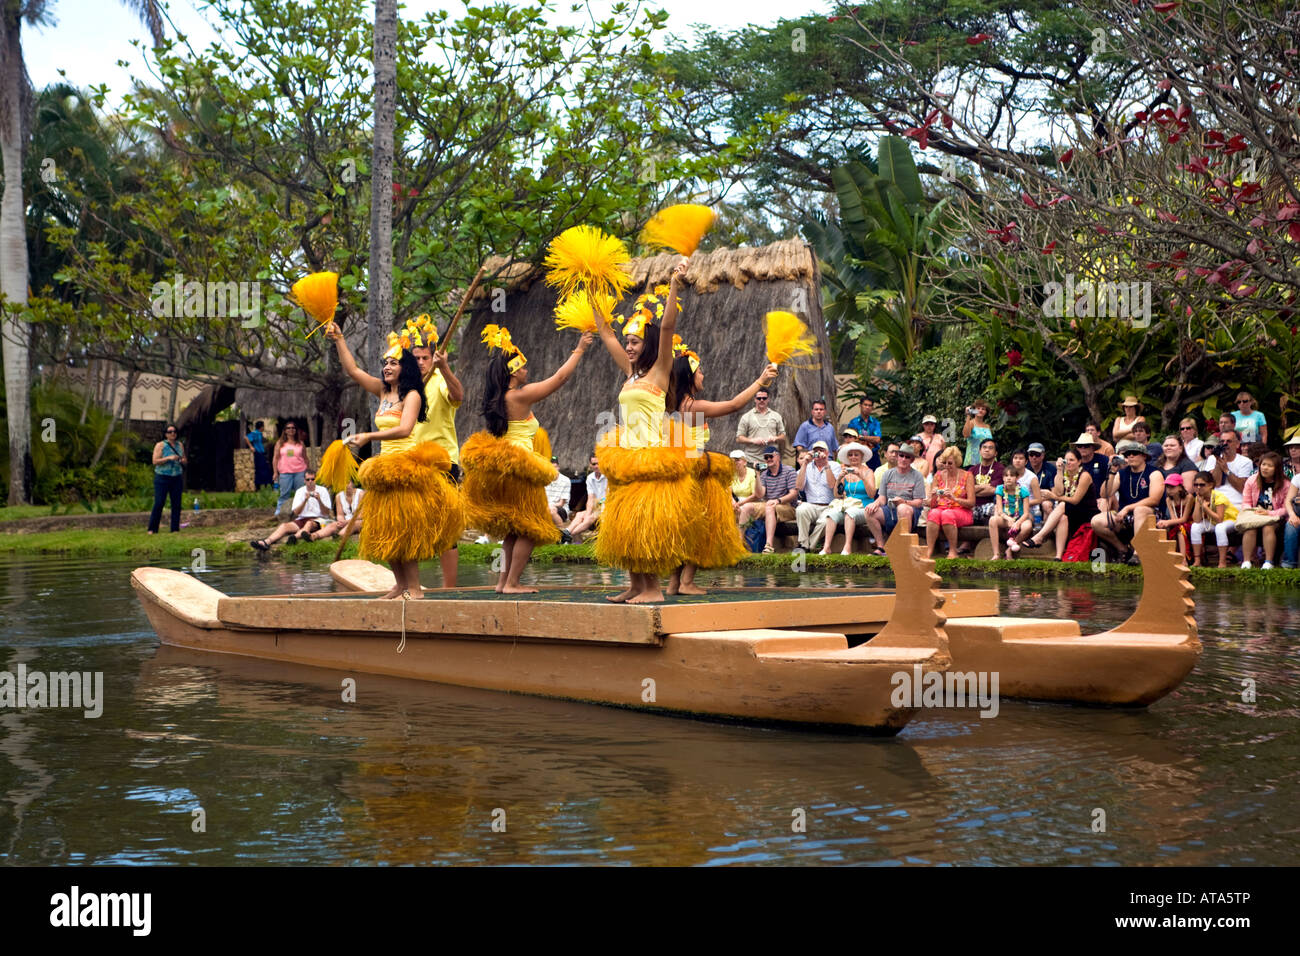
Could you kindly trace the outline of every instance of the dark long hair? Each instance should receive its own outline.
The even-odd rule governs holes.
[[[1269,451],[1261,456],[1258,464],[1262,464],[1266,460],[1271,462],[1274,468],[1272,489],[1273,488],[1275,499],[1277,494],[1284,490],[1288,482],[1283,473],[1283,464],[1281,455],[1276,452]],[[1261,473],[1258,481],[1260,491],[1264,490],[1262,474]]]
[[[404,349],[399,359],[399,373],[397,383],[399,402],[403,400],[410,391],[414,390],[418,392],[420,397],[420,408],[417,418],[417,422],[425,422],[427,418],[427,404],[424,391],[424,385],[418,363],[410,350]]]
[[[511,376],[504,354],[497,354],[491,358],[486,369],[485,380],[486,385],[482,408],[489,432],[498,438],[504,435],[508,426],[508,419],[505,398]]]
[[[668,395],[672,403],[665,406],[671,411],[680,411],[682,403],[689,397],[694,397],[695,385],[695,374],[690,367],[690,360],[685,354],[675,358],[670,371]]]

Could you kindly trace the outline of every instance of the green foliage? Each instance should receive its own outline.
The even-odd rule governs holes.
[[[877,411],[886,440],[910,437],[920,431],[920,421],[925,414],[934,414],[939,420],[938,430],[950,442],[961,441],[960,432],[964,419],[964,409],[977,398],[988,397],[989,385],[982,342],[977,337],[948,338],[937,347],[917,353],[908,365],[900,369],[872,371],[858,378],[850,388],[854,396],[870,395],[877,403]],[[995,420],[992,425],[997,436],[999,423]]]

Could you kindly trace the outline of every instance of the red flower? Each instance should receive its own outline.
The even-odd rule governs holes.
[[[1019,366],[1022,362],[1022,354],[1019,350],[1013,349],[1007,352],[1006,356],[1007,362],[1010,367],[1014,367]]]
[[[967,45],[977,45],[992,39],[992,35],[981,32],[966,38]]]

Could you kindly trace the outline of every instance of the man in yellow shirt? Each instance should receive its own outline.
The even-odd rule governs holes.
[[[452,462],[450,473],[456,482],[460,483],[459,451],[455,422],[455,413],[462,403],[464,396],[463,386],[450,367],[446,349],[434,351],[429,346],[417,346],[411,350],[419,366],[424,383],[426,406],[426,421],[415,425],[411,436],[418,442],[433,441],[441,445],[448,453]],[[444,588],[456,588],[458,571],[458,551],[454,547],[440,556]]]

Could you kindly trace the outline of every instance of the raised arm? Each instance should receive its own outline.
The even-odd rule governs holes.
[[[337,324],[330,322],[325,331],[326,337],[333,341],[343,369],[349,376],[368,392],[377,396],[381,395],[384,389],[383,383],[380,379],[365,372],[359,368],[346,343]]]
[[[575,371],[581,358],[592,342],[594,337],[592,333],[585,331],[580,338],[579,343],[562,366],[551,377],[539,382],[525,384],[507,395],[507,401],[511,408],[512,417],[521,418],[526,416],[528,409],[560,388]]]
[[[433,353],[433,359],[434,367],[441,372],[447,387],[449,401],[454,405],[463,402],[464,396],[463,385],[451,370],[447,351],[443,349]]]
[[[673,351],[673,338],[678,311],[678,298],[680,286],[688,267],[688,259],[683,257],[672,273],[668,299],[665,306],[660,332],[658,356],[652,370],[653,374],[667,382],[674,358]]]
[[[630,376],[632,372],[631,365],[623,345],[618,338],[612,327],[598,311],[593,309],[597,332],[616,365],[624,374]]]
[[[722,417],[732,414],[749,404],[759,390],[770,385],[775,379],[779,370],[775,364],[769,364],[763,373],[745,390],[729,400],[720,402],[701,400],[693,400],[688,410],[693,414],[701,414],[707,419]]]

